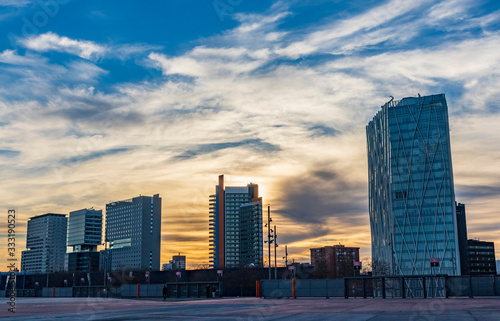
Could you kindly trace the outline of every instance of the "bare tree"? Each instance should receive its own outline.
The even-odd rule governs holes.
[[[374,276],[385,276],[390,275],[392,274],[390,266],[386,261],[378,260],[373,262],[372,263],[372,272]]]

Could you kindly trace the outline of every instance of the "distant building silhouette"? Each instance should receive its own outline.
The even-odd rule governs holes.
[[[457,202],[456,207],[457,226],[458,236],[458,240],[460,256],[461,275],[469,275],[470,273],[469,269],[468,250],[467,226],[466,221],[466,214],[465,205]]]
[[[42,215],[31,217],[27,224],[27,231],[26,246],[28,250],[22,252],[21,265],[21,272],[42,273],[64,271],[66,248],[67,224],[68,220],[65,214],[60,214],[48,213]]]
[[[496,275],[496,266],[494,244],[493,242],[488,242],[470,239],[467,243],[468,245],[468,253],[469,267],[470,275]]]
[[[451,153],[447,104],[444,94],[405,98],[399,101],[392,100],[385,104],[366,127],[368,150],[369,192],[369,210],[372,240],[372,258],[374,265],[374,275],[377,275],[377,266],[388,266],[390,274],[407,275],[439,273],[451,275],[460,275],[461,271]],[[439,266],[431,269],[430,258],[439,258]]]
[[[224,175],[219,175],[219,183],[216,187],[216,193],[210,196],[210,208],[209,225],[210,235],[209,239],[210,247],[210,266],[217,268],[243,266],[251,264],[258,266],[262,266],[263,262],[263,241],[262,218],[262,199],[258,194],[258,184],[249,184],[244,187],[224,187]]]
[[[178,270],[185,270],[186,268],[186,256],[176,255],[174,255],[170,261],[168,262],[170,263],[163,264],[162,269],[163,271]]]
[[[343,245],[335,245],[333,246],[328,246],[317,248],[310,248],[311,260],[311,265],[313,265],[316,275],[322,278],[339,278],[356,276],[360,276],[360,270],[354,270],[354,262],[359,262],[359,247],[346,247]]]
[[[161,222],[161,199],[157,193],[153,197],[145,196],[141,196],[122,201],[112,202],[106,205],[106,238],[109,242],[108,256],[102,255],[102,259],[107,261],[107,270],[131,269],[152,270],[160,270]]]
[[[76,211],[70,212],[68,222],[68,227],[67,246],[73,247],[72,252],[68,252],[68,272],[82,271],[89,272],[99,270],[99,252],[97,252],[97,246],[101,245],[102,235],[102,210],[86,209],[82,209]]]

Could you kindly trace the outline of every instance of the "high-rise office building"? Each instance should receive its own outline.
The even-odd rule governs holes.
[[[70,211],[68,222],[67,246],[72,247],[72,252],[68,253],[68,272],[83,271],[87,272],[94,271],[99,269],[99,252],[97,252],[97,246],[101,244],[102,236],[102,210],[88,209],[83,209],[71,212]]]
[[[461,271],[459,250],[451,153],[447,104],[444,94],[421,97],[412,97],[386,103],[367,126],[368,163],[369,181],[369,208],[372,242],[372,255],[374,274],[380,269],[387,273],[399,275],[407,275],[441,273],[451,275],[459,275]],[[438,259],[440,266],[431,268],[430,259]]]
[[[224,175],[219,175],[219,183],[216,187],[216,193],[210,196],[210,213],[209,224],[210,236],[209,240],[210,244],[210,266],[217,268],[253,265],[258,266],[262,266],[263,262],[263,241],[262,218],[262,198],[258,196],[258,185],[254,184],[249,184],[244,187],[224,187]]]
[[[106,239],[109,243],[108,255],[102,255],[103,259],[107,261],[106,265],[107,269],[116,270],[124,269],[145,270],[160,270],[161,224],[161,199],[157,193],[151,197],[145,196],[141,196],[126,200],[113,202],[106,205]]]
[[[64,265],[66,250],[67,220],[66,215],[62,214],[48,213],[30,218],[27,224],[27,234],[26,247],[28,250],[22,252],[21,265],[21,271],[35,273],[44,273],[55,272],[64,270]]]

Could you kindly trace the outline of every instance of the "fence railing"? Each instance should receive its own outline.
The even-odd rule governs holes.
[[[446,275],[411,275],[407,276],[395,276],[373,277],[344,278],[344,293],[345,298],[354,297],[379,297],[383,298],[390,297],[420,297],[424,298],[431,297],[446,297],[450,294],[447,290]]]
[[[350,277],[342,279],[301,279],[261,280],[259,284],[259,292],[257,296],[268,298],[291,297],[322,297],[369,298],[430,298],[439,297],[443,298],[454,297],[500,296],[500,276],[458,276],[436,275],[408,275],[406,276],[382,276]]]
[[[215,297],[220,297],[222,292],[222,282],[217,282],[213,281],[211,282],[168,282],[164,284],[125,284],[121,286],[121,297],[162,297],[163,293],[163,286],[166,285],[167,289],[166,298],[191,298],[212,297],[213,289],[215,293]]]

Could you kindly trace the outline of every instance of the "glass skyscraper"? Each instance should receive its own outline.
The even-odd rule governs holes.
[[[399,101],[392,100],[383,106],[366,128],[367,137],[369,185],[369,209],[372,243],[372,257],[374,274],[414,275],[439,273],[453,275],[460,275],[460,259],[457,234],[457,227],[447,105],[444,94],[405,98]],[[430,258],[439,260],[439,267],[431,267]]]

